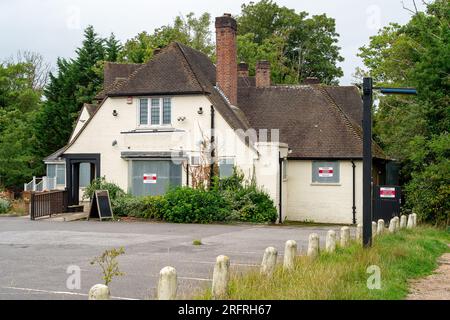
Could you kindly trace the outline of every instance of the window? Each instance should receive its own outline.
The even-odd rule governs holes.
[[[170,187],[175,186],[181,186],[182,182],[182,165],[173,163],[172,160],[132,160],[129,164],[129,176],[131,189],[131,193],[136,196],[149,195],[160,195],[165,194]],[[149,184],[147,180],[153,180]],[[150,177],[153,179],[146,179]]]
[[[140,125],[147,125],[148,123],[148,99],[140,99],[140,119],[139,121]]]
[[[90,184],[91,168],[91,164],[89,163],[80,163],[79,174],[79,187],[81,188],[86,187]]]
[[[144,126],[150,125],[154,126],[163,125],[171,125],[171,98],[166,97],[164,98],[143,98],[139,99],[139,125]]]
[[[219,159],[219,174],[220,178],[225,178],[229,177],[233,175],[234,162],[234,158],[221,158],[223,159]]]
[[[161,100],[152,98],[151,101],[151,124],[154,125],[159,125],[160,123],[160,101]]]
[[[340,183],[340,165],[339,161],[312,161],[312,183]]]
[[[171,99],[169,98],[163,98],[163,124],[170,124],[171,122]]]
[[[56,177],[56,184],[59,185],[65,185],[65,164],[47,164],[47,177],[54,178]]]

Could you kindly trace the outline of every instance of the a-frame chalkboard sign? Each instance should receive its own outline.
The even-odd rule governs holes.
[[[94,195],[91,201],[90,209],[88,219],[93,218],[97,218],[101,220],[104,219],[113,219],[113,215],[111,203],[108,190],[97,190]]]

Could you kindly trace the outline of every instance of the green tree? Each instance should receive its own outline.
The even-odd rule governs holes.
[[[111,58],[108,54],[112,53],[118,45],[112,36],[106,41],[97,34],[92,26],[88,26],[84,32],[84,39],[81,46],[76,51],[76,58],[67,60],[60,57],[57,61],[57,72],[49,74],[49,82],[44,91],[46,100],[42,108],[36,115],[36,119],[33,125],[37,139],[37,154],[42,157],[46,156],[57,150],[66,144],[69,138],[79,112],[83,104],[92,102],[94,96],[101,89],[103,82],[103,76],[101,70],[103,60]]]
[[[412,86],[418,89],[418,97],[380,97],[380,103],[374,114],[374,129],[375,137],[392,157],[399,160],[403,164],[402,177],[406,192],[406,206],[416,211],[422,219],[442,224],[449,224],[450,204],[448,198],[450,187],[450,142],[449,138],[450,118],[450,99],[448,95],[450,84],[449,78],[450,64],[450,2],[446,0],[437,0],[427,5],[426,12],[415,12],[410,21],[404,25],[393,24],[384,28],[375,36],[371,37],[369,45],[360,48],[360,54],[367,69],[378,85],[401,86]]]
[[[340,49],[337,45],[338,35],[335,30],[335,20],[324,15],[316,15],[309,18],[306,12],[296,12],[292,9],[281,7],[271,0],[263,0],[257,3],[242,4],[242,13],[238,18],[238,53],[239,59],[248,63],[252,75],[256,60],[264,59],[270,61],[272,66],[272,80],[279,83],[298,83],[309,77],[318,77],[323,83],[332,84],[337,83],[337,79],[343,75],[342,69],[336,64],[344,60],[339,53]]]
[[[123,47],[119,40],[117,40],[114,34],[115,33],[111,33],[109,38],[108,38],[104,40],[105,48],[105,60],[113,62],[117,61],[120,54],[123,48]]]
[[[33,86],[37,83],[34,80],[36,75],[34,66],[30,63],[10,63],[0,63],[0,186],[11,188],[19,188],[37,172],[42,171],[42,164],[36,156],[33,143],[35,139],[30,123],[33,123],[35,113],[40,107],[41,90]]]
[[[151,59],[155,49],[164,47],[174,41],[177,41],[192,47],[206,54],[213,59],[214,55],[214,45],[211,40],[211,32],[209,28],[212,19],[208,13],[204,13],[197,19],[193,13],[189,13],[186,17],[180,16],[176,17],[172,25],[166,25],[156,29],[150,34],[145,31],[141,32],[135,37],[129,40],[125,44],[119,59],[124,62],[137,63],[143,63]]]

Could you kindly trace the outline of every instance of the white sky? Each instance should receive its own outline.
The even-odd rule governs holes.
[[[125,0],[0,0],[0,60],[10,57],[20,50],[28,50],[38,52],[54,65],[58,56],[65,57],[73,57],[75,48],[80,45],[84,28],[91,23],[99,34],[106,37],[113,31],[122,42],[144,30],[151,32],[155,28],[172,22],[177,15],[193,12],[197,15],[208,11],[213,18],[227,12],[235,15],[240,13],[241,2],[249,3],[245,0],[212,1],[200,0],[165,0],[161,1]],[[393,22],[404,24],[410,19],[411,14],[402,8],[401,0],[275,0],[279,5],[308,12],[312,15],[325,13],[336,20],[336,28],[340,36],[341,55],[346,59],[341,65],[344,71],[344,77],[340,79],[341,84],[349,84],[352,80],[352,74],[357,66],[361,66],[361,60],[356,56],[359,47],[368,43],[370,36],[376,34],[379,28]],[[412,0],[404,0],[406,6],[413,8]]]

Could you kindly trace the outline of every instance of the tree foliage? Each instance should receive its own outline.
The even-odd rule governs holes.
[[[361,48],[359,54],[374,80],[380,85],[416,87],[418,91],[418,97],[404,97],[398,96],[380,97],[380,102],[374,116],[375,123],[374,128],[375,137],[392,157],[399,160],[403,164],[402,177],[405,184],[407,207],[416,211],[425,220],[445,224],[449,224],[450,203],[448,199],[450,187],[450,140],[449,136],[450,120],[449,92],[450,82],[450,3],[446,0],[437,0],[427,5],[426,12],[415,12],[410,21],[404,25],[392,24],[384,28],[375,36],[371,37],[369,44]]]
[[[41,90],[35,87],[36,67],[32,62],[21,62],[17,63],[9,62],[0,64],[0,186],[16,187],[31,177],[36,170],[42,169],[41,161],[36,157],[32,143],[36,140],[31,125],[34,115],[41,105]]]
[[[337,79],[343,75],[342,69],[336,64],[344,60],[339,53],[340,49],[337,45],[338,35],[335,30],[335,21],[324,14],[308,17],[308,13],[304,12],[297,13],[292,9],[281,7],[271,0],[263,0],[257,3],[242,4],[242,13],[238,18],[238,55],[240,60],[249,63],[250,73],[254,74],[255,62],[263,59],[271,62],[272,72],[272,80],[278,83],[298,83],[309,77],[316,77],[326,84],[337,83]]]
[[[211,32],[209,28],[211,23],[211,18],[209,13],[205,13],[197,18],[192,12],[185,16],[177,16],[172,25],[166,25],[156,29],[150,34],[144,30],[135,37],[126,42],[120,56],[120,60],[124,62],[137,63],[142,63],[150,60],[155,49],[164,47],[174,41],[180,42],[204,53],[213,59],[214,55],[214,45],[211,39]]]

